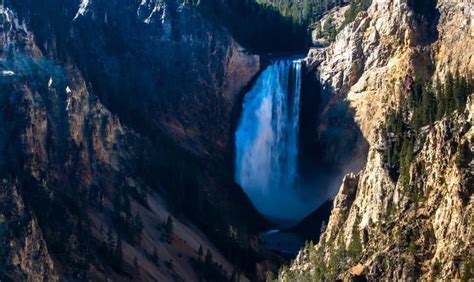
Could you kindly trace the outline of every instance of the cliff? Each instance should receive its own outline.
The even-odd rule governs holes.
[[[232,181],[232,169],[224,162],[230,155],[233,115],[238,107],[241,91],[260,70],[259,57],[246,53],[227,31],[179,1],[73,1],[50,0],[40,3],[36,1],[3,1],[0,10],[0,129],[0,175],[2,179],[2,205],[13,204],[1,209],[2,252],[5,256],[5,266],[0,269],[2,279],[37,281],[65,279],[107,279],[121,280],[136,276],[143,280],[196,280],[204,274],[191,263],[205,258],[197,252],[201,248],[211,254],[212,269],[219,275],[230,276],[236,264],[242,272],[251,272],[257,260],[249,255],[259,251],[254,234],[264,223],[245,196]],[[172,218],[171,229],[164,226],[168,218]],[[251,225],[239,218],[256,219]],[[239,258],[245,248],[246,261]],[[227,213],[219,211],[226,205]]]
[[[36,218],[27,211],[21,198],[18,193],[18,188],[16,183],[4,180],[0,187],[1,210],[0,217],[0,236],[1,240],[0,251],[2,255],[1,261],[2,265],[0,269],[3,273],[9,271],[9,279],[25,281],[57,281],[59,280],[52,260],[48,252],[47,246],[39,226]],[[6,278],[3,274],[0,277]]]
[[[473,205],[472,160],[473,140],[472,121],[472,94],[464,111],[458,111],[414,132],[413,160],[409,163],[407,175],[393,179],[384,163],[385,139],[381,134],[387,111],[401,109],[403,102],[410,93],[403,82],[406,76],[427,79],[443,79],[448,71],[466,73],[474,70],[472,31],[474,27],[472,20],[473,5],[464,1],[439,1],[435,6],[425,5],[423,11],[412,1],[374,1],[368,11],[359,13],[355,20],[341,31],[332,45],[327,48],[311,50],[306,61],[315,68],[319,79],[329,90],[329,99],[323,116],[342,103],[348,103],[354,112],[356,122],[369,145],[364,169],[356,174],[347,175],[334,201],[334,207],[326,229],[317,245],[307,245],[291,265],[280,273],[280,280],[329,279],[353,280],[362,277],[371,281],[383,279],[394,280],[472,279],[472,209]],[[409,117],[414,114],[405,112]]]

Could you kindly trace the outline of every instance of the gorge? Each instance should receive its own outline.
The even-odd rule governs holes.
[[[0,281],[287,281],[472,280],[474,276],[473,241],[474,133],[472,129],[474,108],[474,4],[463,0],[362,0],[346,1],[238,0],[0,0]]]

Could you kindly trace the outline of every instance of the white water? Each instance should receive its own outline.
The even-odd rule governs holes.
[[[314,209],[314,203],[309,203],[298,193],[297,184],[298,162],[298,139],[300,108],[301,80],[301,70],[302,64],[300,60],[281,60],[272,64],[263,72],[250,92],[246,94],[243,105],[243,113],[236,134],[236,169],[235,180],[240,184],[255,206],[262,214],[277,223],[286,224],[296,223]]]

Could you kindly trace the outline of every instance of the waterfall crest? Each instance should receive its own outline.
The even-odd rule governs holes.
[[[301,72],[302,64],[301,60],[281,60],[273,63],[259,77],[251,91],[246,94],[243,105],[243,111],[236,135],[236,171],[235,178],[260,212],[268,218],[278,223],[289,222],[299,220],[310,212],[305,208],[305,204],[296,190],[298,166],[298,138],[300,111],[301,87]]]

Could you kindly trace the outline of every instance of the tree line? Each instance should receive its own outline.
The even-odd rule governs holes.
[[[360,11],[365,10],[370,6],[372,0],[301,0],[297,1],[291,0],[206,0],[194,1],[188,0],[185,2],[188,6],[197,8],[209,18],[228,28],[236,40],[248,49],[257,53],[301,51],[310,45],[311,25],[317,22],[331,9],[337,6],[350,5],[346,15],[346,23],[351,22]]]
[[[328,12],[335,7],[349,5],[349,7],[345,14],[345,22],[347,23],[352,22],[360,11],[367,10],[373,0],[302,0],[298,1],[288,0],[256,0],[260,4],[269,6],[279,11],[282,16],[291,18],[294,23],[307,25],[316,23],[318,21]]]
[[[389,171],[392,179],[396,181],[399,177],[402,185],[408,185],[408,169],[414,157],[413,152],[415,144],[415,138],[422,127],[430,125],[446,116],[450,116],[456,111],[464,111],[467,103],[468,96],[474,92],[474,80],[471,72],[462,76],[458,70],[454,75],[448,71],[443,83],[438,77],[434,81],[425,81],[418,79],[413,80],[406,78],[404,83],[409,95],[401,100],[401,104],[396,111],[391,111],[387,114],[382,133],[387,146],[384,151],[383,159],[385,166]]]

